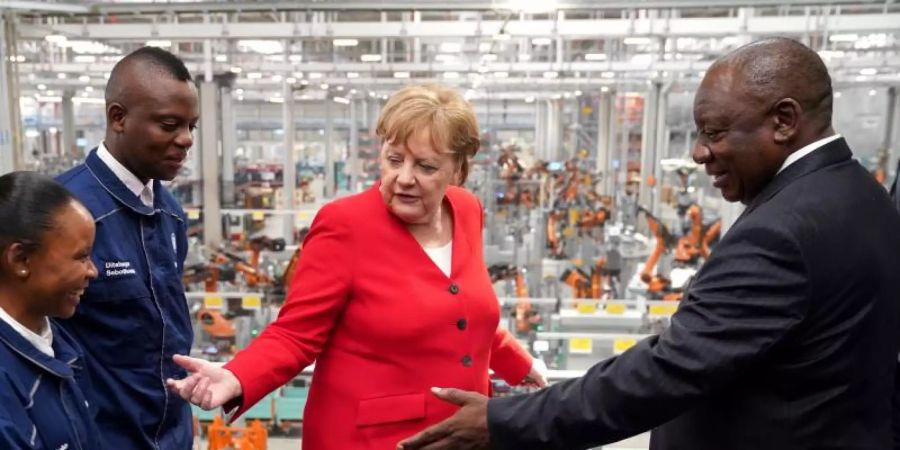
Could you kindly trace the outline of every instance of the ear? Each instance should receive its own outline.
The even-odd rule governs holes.
[[[106,109],[106,113],[108,126],[116,133],[124,133],[124,123],[127,110],[123,105],[117,102],[111,102]]]
[[[9,272],[13,277],[26,279],[30,274],[30,261],[31,263],[30,253],[24,244],[20,242],[14,242],[3,250],[0,262]]]
[[[791,98],[785,98],[780,100],[773,106],[772,111],[775,126],[774,131],[774,139],[777,144],[784,144],[792,139],[797,134],[803,110],[799,103],[795,100]]]

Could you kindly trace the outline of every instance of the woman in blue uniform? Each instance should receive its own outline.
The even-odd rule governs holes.
[[[63,187],[48,177],[31,172],[13,172],[0,177],[0,449],[93,450],[99,447],[93,412],[83,392],[87,387],[86,375],[82,369],[81,352],[70,336],[49,318],[67,318],[72,316],[89,281],[97,276],[97,270],[90,257],[95,231],[94,222],[89,212]]]

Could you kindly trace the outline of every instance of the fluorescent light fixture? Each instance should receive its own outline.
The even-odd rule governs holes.
[[[31,138],[36,138],[40,136],[40,132],[38,130],[34,129],[27,129],[25,133],[25,136]]]
[[[855,80],[861,82],[870,80],[869,79],[867,76],[859,75],[855,77]]]
[[[307,86],[309,83],[309,81],[304,79],[300,81],[300,84],[304,86]]]
[[[509,77],[509,73],[505,71],[499,71],[493,73],[494,78],[507,78]]]
[[[56,34],[53,34],[45,36],[45,40],[49,43],[60,45],[65,44],[68,40],[68,38],[64,35]]]
[[[322,79],[324,75],[322,73],[318,72],[311,72],[308,74],[308,78],[311,79]]]
[[[297,54],[293,54],[288,56],[288,60],[291,62],[295,63],[303,61],[302,60],[302,55]]]
[[[243,101],[244,99],[244,97],[242,96],[238,96],[237,99],[239,101]]]
[[[21,63],[26,61],[26,57],[23,55],[18,55],[14,57],[14,62]]]
[[[276,54],[272,55],[267,55],[263,58],[267,61],[276,62],[284,62],[284,55],[280,54]]]
[[[451,71],[452,72],[444,72],[442,76],[445,79],[458,79],[461,77],[460,76],[459,72],[455,72]]]
[[[377,96],[377,94],[373,91],[369,91],[369,96],[373,98]]]
[[[320,84],[320,89],[324,90],[328,90],[329,89],[329,85],[327,83],[324,83]]]
[[[67,74],[65,73],[58,73],[57,76],[58,79],[65,79],[67,78]]]
[[[525,102],[528,103],[533,103],[535,101],[535,97],[533,96],[529,96],[525,98]]]
[[[495,41],[508,41],[512,38],[511,37],[508,33],[504,32],[502,32],[492,36]]]
[[[145,45],[148,46],[163,48],[169,48],[172,46],[172,42],[169,40],[148,40],[150,41],[146,41]]]
[[[347,74],[347,78],[351,79],[355,79],[359,78],[360,74],[357,72],[348,72]]]
[[[564,92],[562,97],[567,99],[571,97],[571,94],[568,92]]]
[[[524,53],[520,53],[518,56],[518,60],[524,62],[526,62],[531,61],[532,57],[530,54]]]
[[[458,53],[462,51],[462,44],[455,42],[445,42],[440,44],[439,51],[443,53]]]
[[[101,98],[85,97],[73,97],[73,103],[86,104],[105,104],[105,99]]]
[[[267,98],[267,101],[271,103],[283,103],[285,98],[274,96],[272,97]]]
[[[225,62],[228,60],[227,55],[216,55],[214,58],[215,61],[220,63]]]
[[[579,97],[582,96],[583,92],[580,90],[575,90],[573,94],[575,97]]]
[[[833,93],[833,97],[836,98],[840,98],[842,95],[842,93],[838,91],[837,91]]]
[[[608,56],[604,53],[589,53],[584,56],[585,61],[606,61]]]
[[[47,89],[47,86],[44,84],[38,84],[37,89],[42,91]]]
[[[230,68],[230,72],[237,74],[238,74],[242,73],[243,69],[239,67],[235,66],[234,66]]]
[[[533,38],[531,42],[533,46],[544,46],[552,44],[553,40],[550,38],[543,37],[545,38]]]
[[[344,88],[343,86],[337,86],[336,89],[336,91],[341,92],[345,89]]]
[[[601,77],[604,78],[613,78],[615,77],[615,73],[614,72],[606,71],[607,72],[602,72]]]
[[[351,89],[349,92],[350,96],[355,95],[359,92],[355,89]]]
[[[78,81],[84,83],[89,83],[91,80],[89,76],[87,75],[81,75],[83,76],[79,76]]]
[[[361,61],[364,62],[381,62],[383,57],[379,54],[364,54],[362,55],[361,56]]]
[[[601,92],[609,92],[610,88],[606,86],[602,86],[601,88]]]
[[[289,84],[295,84],[297,81],[297,79],[293,77],[288,77],[285,81]]]
[[[554,71],[547,71],[542,74],[543,78],[551,79],[558,78],[559,75],[558,72]]]
[[[652,42],[651,38],[647,37],[627,37],[622,41],[626,45],[648,45]]]
[[[476,93],[474,90],[470,89],[466,91],[464,95],[464,99],[467,101],[469,101],[476,97]]]
[[[90,64],[95,63],[96,61],[96,57],[92,55],[76,55],[73,60],[77,63]]]
[[[263,76],[263,74],[259,72],[251,72],[253,73],[248,73],[247,76],[248,79],[254,79],[252,80],[261,79]]]
[[[871,96],[873,96],[877,95],[877,91],[875,89],[871,89],[869,92],[870,97]]]
[[[234,91],[236,95],[243,95],[244,93],[244,89],[239,88]]]
[[[874,68],[864,68],[859,71],[860,75],[876,75],[878,72],[878,70]]]
[[[830,36],[829,39],[830,42],[854,42],[860,38],[857,34],[847,33],[849,34],[835,34]]]
[[[284,49],[283,45],[280,41],[272,40],[239,40],[236,45],[239,51],[257,53],[267,55],[281,54],[284,53]]]
[[[382,100],[388,100],[389,98],[390,97],[386,94],[382,95]]]
[[[495,54],[491,53],[481,54],[481,60],[485,62],[492,62],[496,61],[499,57]]]
[[[819,56],[824,59],[840,58],[845,56],[845,52],[843,51],[828,50],[818,51]]]
[[[303,72],[294,72],[293,75],[294,78],[300,79],[304,78],[304,76]]]
[[[270,79],[274,82],[281,82],[283,79],[284,78],[280,75],[275,75]]]
[[[56,134],[58,131],[59,130],[55,127],[49,127],[48,130],[50,134]]]
[[[562,98],[562,95],[560,94],[554,94],[551,98],[555,100],[558,100]]]
[[[445,54],[437,54],[434,59],[439,62],[446,63],[450,63],[458,61],[458,57],[457,55]]]
[[[486,53],[491,51],[492,45],[490,42],[483,42],[479,44],[479,52],[482,53]]]
[[[353,47],[358,45],[359,41],[356,39],[334,39],[333,42],[333,46],[338,47]]]
[[[87,86],[84,88],[85,92],[89,93],[94,91],[94,88],[91,86]]]
[[[406,79],[410,78],[410,72],[400,71],[398,72],[394,72],[393,77],[397,79]]]
[[[76,40],[68,40],[63,46],[70,48],[74,53],[81,54],[104,54],[108,53],[117,54],[121,54],[121,50],[96,41]]]
[[[50,103],[60,103],[63,99],[59,96],[40,96],[36,97],[37,102]]]
[[[344,97],[334,97],[333,100],[335,103],[344,104],[346,105],[350,104],[350,100]]]

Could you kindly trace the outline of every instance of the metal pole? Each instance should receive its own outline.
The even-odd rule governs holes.
[[[294,104],[293,91],[290,84],[285,81],[282,83],[283,93],[283,136],[284,140],[283,163],[283,169],[282,208],[289,210],[294,209],[296,180],[296,164],[294,156],[294,137],[295,133]],[[285,237],[288,241],[292,240],[295,218],[294,214],[285,215]]]
[[[349,107],[349,125],[350,123],[349,136],[350,143],[349,152],[349,167],[350,181],[349,192],[357,192],[361,190],[357,185],[360,171],[359,164],[359,144],[357,116],[357,100],[351,99]]]
[[[200,82],[200,98],[201,116],[206,118],[200,127],[201,137],[201,145],[203,205],[203,233],[205,245],[209,248],[217,248],[221,242],[223,231],[222,227],[221,202],[219,186],[218,123],[216,110],[218,87],[214,82]]]
[[[325,184],[324,193],[325,197],[329,199],[333,197],[334,191],[335,176],[333,158],[333,136],[334,132],[333,113],[333,101],[330,97],[326,97],[325,102],[326,111],[325,148]]]

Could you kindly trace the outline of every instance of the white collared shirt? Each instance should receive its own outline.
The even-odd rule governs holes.
[[[448,277],[450,278],[452,262],[452,239],[445,245],[440,247],[432,248],[422,247],[426,253],[442,272]]]
[[[139,198],[144,205],[152,208],[154,204],[153,184],[154,180],[150,180],[145,184],[141,182],[139,178],[118,161],[109,151],[103,142],[98,145],[97,156],[104,162],[123,184]]]
[[[44,323],[40,334],[34,332],[21,324],[13,318],[2,308],[0,308],[0,319],[7,323],[11,327],[19,334],[37,348],[41,352],[52,358],[56,355],[52,347],[53,337],[49,321],[45,316]]]
[[[827,144],[843,137],[839,134],[836,134],[816,141],[800,149],[789,155],[777,173],[779,173],[805,156],[822,147]]]

